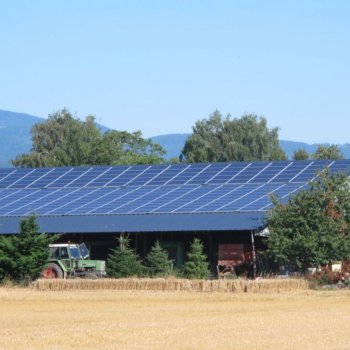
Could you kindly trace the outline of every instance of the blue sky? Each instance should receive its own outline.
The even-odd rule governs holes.
[[[253,113],[267,117],[269,127],[280,127],[280,138],[294,141],[344,143],[350,141],[350,0],[271,1],[235,0],[226,1],[198,0],[78,1],[0,0],[0,109],[22,112],[43,117],[66,106],[81,119],[91,113],[101,123],[111,128],[130,131],[141,130],[145,138],[161,134],[190,132],[196,120],[205,118],[217,108],[224,114],[230,113],[234,117],[239,117],[245,113]]]

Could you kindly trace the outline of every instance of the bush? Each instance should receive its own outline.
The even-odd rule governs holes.
[[[324,269],[311,274],[306,275],[305,277],[308,281],[317,286],[331,285],[336,284],[339,282],[344,282],[346,285],[345,281],[347,280],[346,274],[342,272],[334,272],[328,269]]]

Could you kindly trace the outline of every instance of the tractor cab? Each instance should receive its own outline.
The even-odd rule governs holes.
[[[45,278],[69,278],[80,277],[91,278],[104,277],[106,276],[105,261],[99,260],[90,260],[90,256],[89,251],[85,244],[65,243],[59,244],[49,244],[49,260],[47,265],[41,274]]]
[[[58,259],[63,260],[67,259],[80,260],[85,259],[83,260],[89,259],[90,254],[88,249],[84,243],[80,244],[81,245],[68,243],[66,244],[50,244],[49,249],[50,247],[50,259]]]

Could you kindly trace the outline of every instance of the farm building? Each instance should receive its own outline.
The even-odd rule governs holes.
[[[271,205],[270,196],[273,192],[282,200],[286,201],[290,195],[306,187],[308,182],[316,176],[318,172],[328,168],[332,171],[347,171],[350,167],[350,160],[296,161],[177,164],[154,165],[66,167],[29,169],[0,169],[0,234],[16,234],[19,230],[19,223],[22,218],[33,214],[37,215],[41,232],[62,234],[61,241],[84,242],[88,244],[93,258],[106,258],[109,249],[116,246],[116,236],[122,233],[128,233],[139,254],[144,256],[149,250],[155,240],[159,240],[178,266],[182,265],[188,245],[196,237],[201,238],[213,269],[220,260],[228,259],[228,254],[236,254],[238,258],[247,254],[256,254],[263,245],[262,231],[266,228],[266,215]]]

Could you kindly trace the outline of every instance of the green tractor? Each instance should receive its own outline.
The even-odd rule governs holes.
[[[84,243],[82,244],[65,243],[65,244],[49,244],[50,253],[49,260],[42,273],[42,278],[74,278],[78,277],[83,278],[99,278],[106,277],[105,261],[99,260],[90,260],[90,256],[89,251]]]

